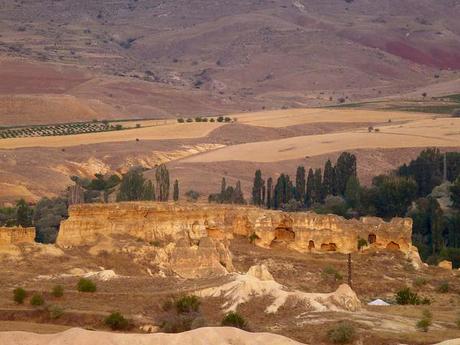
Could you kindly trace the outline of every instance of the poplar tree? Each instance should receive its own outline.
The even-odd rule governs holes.
[[[319,203],[323,202],[324,198],[323,194],[324,196],[322,185],[322,173],[321,169],[316,169],[314,175],[314,193],[313,191],[314,198],[313,196],[314,201]]]
[[[270,176],[267,181],[266,201],[266,205],[269,210],[272,206],[272,202],[273,186],[273,180]]]
[[[179,183],[177,179],[176,179],[173,186],[173,199],[174,201],[178,201],[179,199]]]
[[[165,164],[161,164],[156,170],[155,174],[156,178],[157,185],[158,199],[160,201],[168,201],[169,197],[170,182],[169,173],[169,172]]]
[[[252,200],[253,204],[259,206],[263,204],[263,191],[265,183],[263,179],[262,178],[262,174],[260,169],[258,169],[255,173],[254,181],[253,185],[252,194]]]
[[[153,184],[150,180],[146,183],[144,183],[144,188],[143,193],[142,200],[147,200],[151,201],[155,200],[155,189]]]
[[[297,169],[296,176],[295,194],[295,198],[297,201],[301,201],[304,199],[306,190],[306,182],[305,178],[306,172],[304,167],[300,165]]]
[[[335,188],[338,195],[344,195],[346,187],[348,180],[351,176],[357,176],[357,171],[356,156],[347,152],[343,152],[339,157],[335,169],[336,183]]]
[[[323,179],[323,188],[324,194],[325,196],[330,195],[335,195],[334,180],[335,180],[334,175],[334,168],[330,160],[328,160],[325,165]]]
[[[314,201],[313,202],[314,192],[314,188],[315,184],[314,179],[314,173],[312,169],[310,167],[308,174],[306,186],[306,191],[304,204],[308,207],[312,205]]]

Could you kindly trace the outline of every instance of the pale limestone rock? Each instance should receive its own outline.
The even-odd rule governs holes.
[[[3,246],[13,245],[25,243],[33,244],[35,241],[36,232],[34,227],[25,228],[21,227],[0,227],[0,247]]]
[[[444,260],[438,263],[438,267],[443,268],[448,270],[452,270],[452,262],[447,260]]]
[[[408,218],[394,218],[389,223],[374,217],[364,217],[359,220],[347,220],[337,215],[319,215],[312,212],[289,213],[246,206],[227,205],[142,202],[130,202],[126,203],[72,205],[69,210],[69,218],[62,223],[56,244],[64,247],[97,243],[98,235],[129,235],[148,241],[176,241],[182,238],[186,238],[196,245],[200,239],[207,236],[222,241],[236,235],[244,236],[257,235],[256,245],[269,248],[274,241],[283,242],[290,248],[305,252],[329,252],[334,251],[342,253],[356,252],[358,239],[362,238],[368,241],[369,246],[366,250],[386,249],[399,250],[407,254],[412,250],[411,236],[412,232],[412,220]]]
[[[218,287],[214,287],[202,290],[196,292],[197,295],[203,297],[224,297],[226,301],[223,306],[225,312],[236,311],[239,305],[248,302],[255,297],[267,297],[272,301],[265,311],[267,313],[274,313],[289,300],[296,302],[303,306],[306,310],[319,312],[332,311],[356,311],[360,309],[361,303],[355,293],[347,284],[342,284],[334,293],[307,293],[297,290],[291,290],[275,281],[274,279],[270,279],[271,275],[264,266],[252,266],[246,274],[233,274],[232,281]]]

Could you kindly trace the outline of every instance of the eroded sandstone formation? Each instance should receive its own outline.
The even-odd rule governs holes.
[[[34,227],[22,228],[24,227],[0,227],[0,246],[4,246],[15,245],[23,243],[31,243],[31,244],[35,242],[35,238],[36,232]]]
[[[358,239],[366,240],[369,248],[399,250],[407,253],[411,251],[412,220],[408,218],[396,218],[388,222],[372,217],[350,220],[334,215],[321,215],[310,212],[289,213],[246,206],[202,204],[160,203],[150,202],[129,202],[125,203],[72,205],[69,210],[69,218],[62,223],[56,244],[66,247],[90,244],[97,242],[99,236],[128,235],[148,241],[177,241],[181,239],[198,243],[202,238],[209,237],[216,240],[228,239],[235,235],[253,236],[257,245],[265,247],[281,242],[296,250],[316,252],[330,252],[334,251],[344,253],[354,252],[358,250]]]

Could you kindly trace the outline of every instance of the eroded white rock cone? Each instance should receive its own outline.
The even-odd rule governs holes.
[[[207,327],[197,329],[187,332],[176,334],[165,334],[161,333],[144,335],[142,334],[126,334],[90,331],[77,328],[74,328],[58,334],[46,335],[23,332],[0,332],[0,345],[113,345],[224,345],[303,345],[300,343],[285,337],[268,333],[249,333],[236,328],[220,327]]]
[[[275,299],[265,310],[266,313],[274,313],[290,299],[305,305],[306,309],[317,312],[330,311],[356,311],[360,308],[361,304],[356,294],[347,284],[342,284],[334,293],[307,293],[296,290],[291,290],[275,281],[265,265],[257,265],[251,267],[246,274],[233,274],[232,281],[221,286],[205,289],[197,292],[197,295],[204,297],[219,297],[223,296],[227,301],[223,304],[224,311],[235,311],[240,304],[245,303],[256,297],[270,297]]]

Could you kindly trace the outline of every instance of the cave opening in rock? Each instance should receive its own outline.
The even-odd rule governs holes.
[[[368,235],[368,243],[369,245],[375,243],[377,240],[377,238],[375,234],[372,233]]]
[[[275,230],[275,239],[273,240],[287,242],[291,242],[295,240],[295,232],[291,229],[293,228],[285,227],[277,227]]]
[[[337,245],[334,243],[325,243],[321,244],[321,250],[324,251],[330,251],[330,252],[338,250],[337,249]]]
[[[392,241],[387,244],[386,248],[390,250],[400,250],[400,246],[396,242]]]
[[[308,245],[308,249],[311,251],[313,249],[315,249],[315,244],[313,240],[310,240]]]

